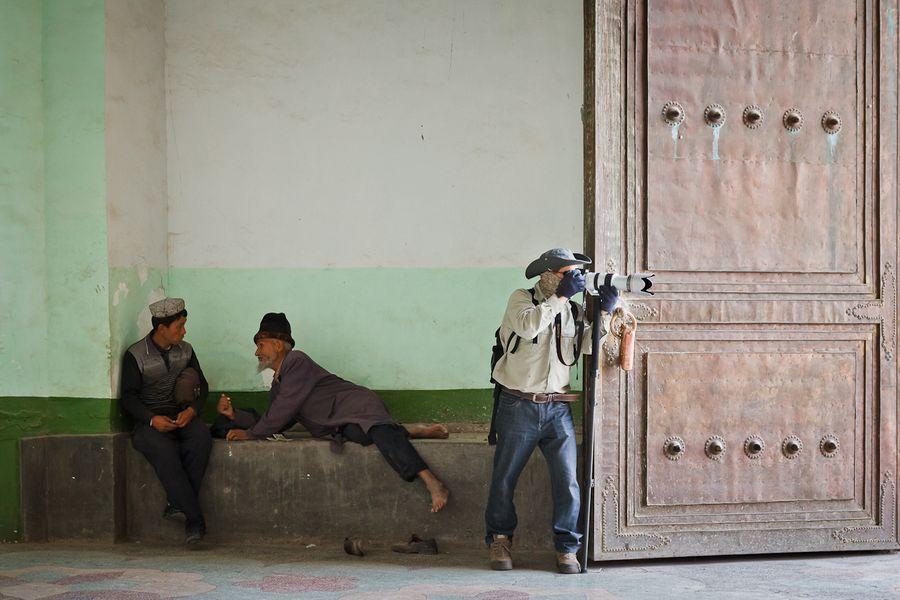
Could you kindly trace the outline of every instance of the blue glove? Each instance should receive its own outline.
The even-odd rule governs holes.
[[[584,291],[585,287],[585,277],[581,270],[576,269],[565,272],[564,276],[557,287],[556,294],[559,297],[571,298],[574,295]]]
[[[596,301],[599,302],[600,310],[611,314],[615,310],[619,297],[618,289],[612,286],[603,285],[598,287],[598,293]]]

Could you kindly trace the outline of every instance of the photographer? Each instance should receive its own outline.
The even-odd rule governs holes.
[[[519,476],[536,447],[540,447],[549,467],[553,501],[553,529],[558,571],[565,574],[579,573],[580,567],[576,556],[582,535],[578,530],[580,494],[576,473],[577,463],[576,439],[570,404],[581,396],[569,392],[570,366],[575,364],[582,350],[590,351],[591,326],[585,326],[583,312],[569,299],[584,291],[585,283],[582,267],[591,263],[589,257],[557,247],[544,253],[526,267],[525,278],[541,277],[534,289],[516,289],[510,297],[498,335],[504,350],[491,373],[499,388],[492,428],[497,435],[491,484],[485,515],[487,544],[490,548],[490,565],[493,570],[512,570],[511,545],[517,520],[513,498]],[[597,299],[603,312],[612,312],[618,299],[618,292],[611,286],[601,286]]]

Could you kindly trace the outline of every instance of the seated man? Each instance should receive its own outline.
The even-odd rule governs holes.
[[[183,341],[187,315],[182,298],[166,298],[150,305],[153,330],[146,337],[129,347],[124,356],[121,377],[120,406],[134,420],[133,445],[152,465],[167,495],[168,503],[163,512],[164,517],[185,517],[186,543],[191,546],[201,541],[206,532],[205,523],[199,504],[199,491],[209,458],[212,442],[208,427],[198,418],[208,392],[208,385],[191,345]]]
[[[391,467],[406,481],[421,479],[431,496],[431,512],[439,512],[448,501],[449,491],[431,471],[409,441],[409,432],[393,420],[382,400],[371,390],[346,381],[322,368],[303,352],[295,350],[289,322],[283,313],[268,313],[262,319],[259,331],[254,337],[260,371],[270,367],[275,373],[269,396],[270,406],[262,418],[256,419],[248,412],[233,408],[228,397],[224,396],[219,400],[218,411],[239,427],[228,432],[227,440],[260,439],[283,431],[299,421],[314,437],[331,437],[337,450],[345,439],[364,445],[375,444]],[[447,437],[446,427],[435,425],[418,432],[421,437]]]

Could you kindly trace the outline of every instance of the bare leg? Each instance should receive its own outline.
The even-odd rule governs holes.
[[[447,439],[449,436],[448,428],[442,424],[414,424],[405,427],[409,433],[410,438],[415,439]]]
[[[450,493],[449,489],[428,469],[419,472],[417,475],[422,480],[431,496],[432,503],[431,512],[435,513],[441,510],[447,504]]]

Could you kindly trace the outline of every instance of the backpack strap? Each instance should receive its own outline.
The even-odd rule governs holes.
[[[536,286],[528,290],[530,292],[533,305],[538,307],[539,303],[536,298],[535,294],[536,290]],[[537,344],[538,337],[536,335],[532,340],[532,344]]]

